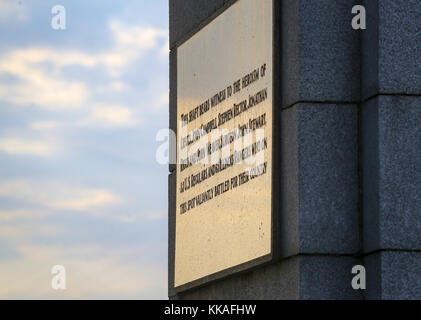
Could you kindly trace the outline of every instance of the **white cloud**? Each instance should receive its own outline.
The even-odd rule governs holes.
[[[104,207],[118,204],[123,202],[123,199],[110,190],[102,189],[85,188],[76,186],[70,186],[59,182],[27,180],[9,180],[0,182],[0,196],[16,199],[35,204],[41,205],[47,208],[61,210],[85,211],[91,213],[91,210]],[[91,214],[97,214],[93,210]]]
[[[38,121],[30,124],[31,128],[35,130],[46,130],[53,129],[57,127],[58,127],[58,122],[54,121]]]
[[[166,59],[170,58],[169,57],[170,48],[169,47],[169,40],[167,40],[167,41],[163,47],[162,46],[161,52],[161,56]]]
[[[0,150],[6,153],[15,155],[18,154],[30,155],[43,156],[50,156],[54,154],[57,150],[57,146],[47,142],[43,141],[32,140],[28,140],[16,138],[4,138],[0,140]]]
[[[33,105],[40,108],[49,109],[78,108],[87,100],[89,91],[85,84],[78,82],[73,82],[62,80],[59,76],[55,76],[33,66],[26,64],[25,61],[13,61],[13,56],[9,62],[7,57],[0,60],[0,72],[6,72],[18,77],[21,81],[17,83],[2,83],[0,90],[0,99],[12,103],[20,105]]]
[[[43,210],[23,209],[10,209],[8,210],[0,210],[0,222],[7,222],[19,220],[24,220],[41,219],[47,216],[48,216],[49,212],[47,210]],[[3,235],[4,235],[2,231],[1,233]]]
[[[8,238],[10,240],[15,240],[20,243],[23,241],[29,240],[35,236],[49,237],[53,237],[64,234],[65,230],[63,228],[43,223],[36,223],[38,224],[30,223],[21,223],[19,224],[2,224],[0,227],[0,232],[1,236]]]
[[[17,49],[0,56],[0,73],[6,73],[16,77],[21,81],[10,83],[2,83],[0,90],[0,99],[12,103],[20,105],[33,105],[37,107],[46,109],[81,108],[92,104],[91,93],[96,84],[89,84],[84,81],[65,80],[64,67],[75,65],[91,69],[95,67],[103,67],[111,78],[111,88],[115,91],[121,91],[125,89],[123,82],[115,78],[120,76],[121,72],[135,60],[141,57],[146,51],[154,49],[159,45],[160,39],[167,39],[167,32],[161,29],[148,27],[144,28],[137,26],[128,27],[117,20],[109,22],[109,28],[114,38],[114,45],[107,51],[95,54],[74,50],[60,50],[49,48],[41,48]]]
[[[109,23],[109,27],[114,39],[114,45],[106,52],[94,54],[81,51],[71,50],[60,50],[48,48],[38,48],[20,49],[7,53],[0,61],[0,72],[7,72],[25,78],[25,73],[31,70],[36,71],[36,66],[42,63],[48,63],[53,66],[55,73],[59,72],[63,67],[77,65],[89,68],[95,67],[101,65],[110,70],[118,71],[114,69],[126,67],[134,60],[140,58],[146,51],[151,50],[157,47],[160,39],[167,39],[167,32],[161,29],[150,27],[144,28],[137,26],[130,27],[125,25],[117,20],[114,20]]]
[[[73,242],[74,238],[60,238],[64,234],[74,234],[68,224],[54,225],[53,221],[63,221],[61,217],[55,215],[63,214],[64,220],[71,216],[79,222],[89,215],[95,215],[86,219],[86,223],[95,223],[103,218],[112,220],[141,223],[164,218],[167,213],[158,211],[130,213],[134,210],[128,207],[129,203],[121,195],[106,187],[88,187],[66,182],[38,180],[4,180],[0,181],[0,202],[19,204],[20,209],[0,209],[0,247],[17,251],[18,255],[7,256],[7,252],[0,249],[0,298],[166,298],[166,261],[151,261],[150,256],[156,255],[159,250],[165,251],[165,245],[155,244],[143,250],[128,248],[126,239],[123,245],[113,242],[113,247],[92,247],[84,241],[83,246],[77,247],[57,244]],[[131,98],[131,79],[124,79],[124,72],[146,53],[153,51],[160,60],[169,53],[161,47],[167,39],[167,32],[161,29],[130,26],[115,20],[110,22],[109,27],[114,42],[108,49],[97,52],[55,47],[31,47],[24,49],[16,49],[0,54],[0,99],[15,107],[19,105],[24,107],[32,121],[41,117],[47,111],[66,111],[47,114],[46,121],[37,121],[28,123],[32,136],[0,137],[0,150],[13,154],[27,154],[43,156],[50,156],[65,148],[65,143],[55,140],[57,128],[77,124],[79,120],[90,126],[120,127],[137,125],[149,110],[167,101],[168,97],[160,93],[167,84],[160,80],[161,85],[154,95],[147,92],[139,100],[146,101],[141,110],[109,101],[120,101],[118,95],[107,101],[109,93],[115,94],[128,92],[127,98]],[[68,273],[68,288],[64,293],[51,290],[51,267],[56,264],[64,264]],[[2,5],[8,1],[0,0],[0,25],[7,12]],[[42,240],[45,246],[36,245],[35,239]],[[77,66],[81,74],[73,72],[72,66]],[[38,135],[48,134],[48,139],[39,139]],[[148,90],[144,88],[135,88],[141,93]],[[15,116],[26,113],[21,111],[11,114]],[[16,127],[9,133],[16,134]],[[44,110],[31,110],[37,107]],[[150,76],[155,79],[157,74]]]
[[[145,116],[154,110],[162,112],[168,104],[168,92],[156,96],[152,93],[148,94],[151,98],[148,106],[141,106],[136,109],[143,110],[142,120],[137,112],[133,112],[134,108],[125,105],[102,102],[94,95],[112,92],[121,93],[129,89],[119,75],[135,60],[140,58],[148,50],[159,49],[163,41],[168,42],[168,35],[166,30],[150,27],[128,26],[117,20],[111,20],[108,25],[115,43],[107,50],[96,54],[77,50],[59,50],[55,48],[35,47],[10,51],[0,56],[0,74],[7,74],[16,77],[16,81],[3,81],[0,86],[0,100],[16,105],[29,106],[49,110],[57,110],[71,109],[76,119],[70,125],[79,125],[93,127],[132,127],[140,124]],[[0,150],[12,154],[29,154],[41,156],[48,156],[54,153],[56,146],[44,141],[28,141],[20,139],[3,139],[0,144]],[[93,83],[84,79],[76,80],[66,79],[64,68],[69,66],[80,66],[96,72],[93,68],[103,68],[108,76],[106,85]],[[35,130],[56,129],[59,125],[58,121],[40,121],[30,124],[31,128]]]
[[[148,223],[165,219],[167,215],[165,211],[153,210],[134,211],[126,205],[131,204],[119,195],[110,190],[102,189],[85,188],[76,186],[71,186],[60,182],[29,180],[9,180],[0,182],[0,198],[6,198],[20,201],[20,208],[14,209],[4,209],[0,208],[0,236],[11,237],[26,233],[29,238],[34,232],[27,232],[28,228],[23,227],[18,230],[12,229],[4,223],[18,223],[37,221],[45,222],[53,215],[58,215],[65,211],[72,213],[77,212],[92,216],[96,218],[111,221],[117,221],[121,223]],[[41,224],[36,229],[40,231],[45,230]]]
[[[107,84],[108,85],[99,86],[98,85],[97,90],[99,93],[114,92],[123,92],[128,90],[128,86],[122,81],[120,81],[116,80],[118,81],[113,81]]]
[[[88,99],[89,91],[86,85],[81,82],[63,80],[63,78],[59,72],[53,72],[45,70],[39,63],[48,62],[53,64],[57,69],[77,61],[81,64],[87,63],[83,57],[73,53],[67,53],[63,55],[56,51],[47,49],[19,49],[0,57],[0,73],[8,73],[18,78],[20,82],[2,83],[0,90],[0,98],[8,102],[20,105],[33,105],[40,108],[51,109],[76,108],[81,106]]]
[[[132,209],[128,209],[127,206],[130,202],[111,190],[100,188],[88,188],[75,185],[71,185],[56,181],[48,181],[18,179],[14,180],[0,181],[0,197],[21,201],[20,208],[14,209],[0,209],[0,222],[35,220],[42,219],[62,211],[79,212],[99,218],[127,223],[136,222],[148,222],[160,220],[166,218],[166,213],[162,211],[150,210],[138,211],[134,213]]]
[[[109,22],[110,31],[112,31],[118,48],[124,48],[133,50],[128,56],[135,53],[134,52],[136,49],[137,51],[136,55],[142,55],[146,50],[155,48],[158,44],[158,39],[166,39],[168,34],[166,30],[150,27],[143,28],[138,26],[128,26],[117,20],[113,20]]]
[[[113,193],[107,190],[81,189],[77,190],[73,190],[73,199],[63,199],[56,201],[52,201],[50,205],[55,209],[59,209],[81,211],[86,211],[93,208],[101,207],[109,205],[114,205],[120,203],[121,199]]]
[[[167,217],[167,213],[162,211],[148,211],[150,210],[143,212],[139,212],[136,214],[120,214],[119,217],[119,221],[127,223],[132,223],[138,221],[146,222],[162,220],[166,218]]]
[[[20,21],[18,22],[26,21],[28,17],[27,9],[25,5],[24,5],[22,1],[2,0],[0,0],[0,23],[6,21],[10,19]]]
[[[144,251],[134,247],[129,250],[122,248],[105,248],[96,246],[70,247],[63,247],[52,245],[46,246],[23,244],[16,247],[19,253],[19,258],[3,260],[0,266],[0,299],[109,299],[113,298],[142,299],[166,299],[166,268],[165,263],[157,264],[153,262],[149,262],[147,257],[148,251]],[[51,288],[51,267],[58,264],[66,267],[66,290],[56,291]],[[149,252],[153,252],[157,248],[149,247]],[[135,258],[139,255],[145,257],[141,260]]]
[[[103,126],[124,127],[128,127],[136,125],[140,123],[140,121],[131,109],[127,107],[118,105],[107,105],[95,105],[93,106],[89,116],[79,122],[79,125],[86,126]]]
[[[164,108],[166,112],[168,110],[169,100],[169,91],[167,90],[165,90],[160,96],[157,102],[157,108],[160,112]]]
[[[112,91],[119,92],[127,90],[127,86],[121,81],[114,81],[110,83],[109,89]]]

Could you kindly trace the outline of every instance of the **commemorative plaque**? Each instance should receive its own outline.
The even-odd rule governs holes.
[[[175,290],[187,288],[270,261],[274,258],[274,200],[274,187],[273,183],[275,122],[274,105],[274,6],[274,0],[238,0],[177,48],[177,149],[175,219],[173,269],[173,286]]]

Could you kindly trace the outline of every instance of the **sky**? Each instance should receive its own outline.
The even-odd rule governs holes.
[[[157,163],[155,153],[161,142],[156,141],[157,131],[168,127],[168,0],[0,0],[0,299],[167,299],[167,166]],[[66,271],[66,290],[53,290],[51,283],[54,276],[51,271],[54,265],[63,265]],[[51,11],[55,5],[62,5],[66,11],[66,29],[53,30],[51,22],[55,15]]]

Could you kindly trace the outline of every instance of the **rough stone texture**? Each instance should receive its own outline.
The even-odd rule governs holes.
[[[170,88],[169,93],[169,129],[176,134],[177,132],[177,78],[177,49],[170,50],[169,58],[170,66],[169,75],[170,79],[169,84]],[[169,148],[169,171],[173,173],[176,169],[176,164],[177,154],[176,149],[177,141],[170,141]]]
[[[170,47],[171,49],[181,40],[187,35],[197,28],[207,19],[224,7],[236,1],[233,0],[211,0],[213,1],[205,0],[169,0],[170,30]]]
[[[363,188],[363,247],[365,252],[369,252],[378,249],[380,245],[379,208],[379,161],[378,138],[378,115],[377,100],[373,99],[362,105],[362,154],[363,162],[362,166],[363,176],[362,180]]]
[[[363,299],[363,292],[360,290],[354,290],[351,285],[352,278],[353,276],[351,272],[353,266],[361,263],[358,259],[351,257],[317,256],[305,256],[300,259],[300,299],[305,300],[311,299],[332,300],[339,299],[343,300]]]
[[[281,253],[282,257],[294,256],[298,253],[300,248],[299,225],[299,201],[298,158],[298,122],[299,124],[297,108],[290,108],[282,112],[281,121],[281,135],[282,139],[281,144],[281,207],[280,239]]]
[[[315,256],[296,256],[271,265],[269,265],[247,273],[236,275],[224,280],[212,283],[203,287],[176,295],[178,299],[226,299],[230,300],[243,299],[282,299],[286,300],[305,299],[339,299],[361,299],[361,291],[356,291],[351,288],[351,282],[352,276],[351,272],[352,266],[359,263],[356,259],[349,257]]]
[[[364,251],[369,254],[364,258],[367,269],[367,290],[364,296],[368,299],[421,299],[421,201],[421,96],[415,96],[421,94],[421,37],[421,2],[417,0],[363,0],[367,10],[367,30],[363,32],[362,45],[362,99],[373,97],[362,105],[363,212],[363,227]]]
[[[263,267],[251,272],[235,275],[226,279],[212,283],[203,287],[191,290],[177,295],[178,299],[213,299],[217,300],[222,299],[289,299],[291,300],[299,298],[299,258],[295,257],[281,262]]]
[[[364,243],[365,251],[368,252],[379,249],[406,249],[421,250],[421,244],[421,126],[421,97],[389,96],[380,96],[363,104],[364,202]]]
[[[282,0],[282,44],[283,48],[282,57],[283,80],[282,85],[283,100],[282,105],[286,108],[299,101],[306,101],[355,102],[360,100],[360,33],[352,29],[350,25],[351,19],[351,8],[358,2],[354,0]]]
[[[365,98],[372,96],[378,93],[392,93],[421,94],[421,65],[420,61],[421,43],[421,1],[417,0],[365,0],[363,4],[367,6],[367,30],[363,32],[363,46],[371,50],[364,50],[365,54],[363,58],[363,70],[365,69],[367,77],[363,77],[363,93]]]
[[[282,112],[282,175],[283,183],[281,235],[282,251],[283,256],[300,253],[355,254],[359,248],[358,198],[358,110],[356,105],[311,104],[300,103]]]
[[[421,300],[421,252],[383,251],[365,257],[365,262],[367,270],[367,289],[365,293],[366,299],[379,299],[394,300],[398,299],[413,300]]]
[[[281,230],[280,235],[282,260],[278,263],[257,268],[180,294],[171,298],[190,299],[421,299],[421,99],[421,71],[421,0],[361,0],[367,11],[367,30],[357,32],[351,28],[351,8],[360,0],[283,0],[281,21],[282,43],[282,115],[281,204]],[[170,108],[173,127],[176,101],[175,50],[177,45],[234,0],[170,0],[170,46],[172,50]],[[367,269],[367,291],[351,290],[352,265],[364,263]],[[364,262],[351,256],[359,251],[359,186],[363,191],[362,205]],[[358,181],[358,166],[359,146],[362,175],[362,181]],[[174,175],[170,175],[170,193],[175,192]],[[362,98],[361,115],[359,120],[357,105]],[[172,259],[173,249],[170,244],[169,258]],[[173,205],[174,197],[169,196],[169,204]],[[358,147],[358,134],[363,139]],[[170,226],[175,222],[170,214]]]
[[[169,285],[168,290],[168,296],[170,297],[175,295],[172,291],[172,286],[174,282],[174,270],[171,263],[175,258],[175,244],[172,240],[175,236],[175,216],[176,200],[176,196],[175,192],[173,192],[176,188],[176,173],[171,173],[168,177],[168,206],[169,210],[168,219],[168,281]]]
[[[381,271],[381,254],[380,252],[372,254],[365,256],[363,260],[363,264],[366,269],[366,290],[363,291],[364,299],[371,300],[377,300],[381,299],[381,292],[382,288],[381,279],[382,278]]]
[[[378,0],[363,0],[363,4],[366,9],[366,24],[367,29],[361,32],[362,43],[361,54],[361,99],[363,100],[378,93],[379,91],[379,74],[378,65],[379,61],[378,38],[379,17],[378,12]]]

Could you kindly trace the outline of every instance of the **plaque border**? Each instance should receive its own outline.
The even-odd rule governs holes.
[[[272,0],[273,10],[273,27],[272,25],[273,49],[272,53],[273,65],[272,86],[273,90],[272,111],[272,184],[271,219],[272,228],[271,233],[271,253],[266,255],[203,277],[180,286],[174,288],[175,258],[176,196],[176,165],[170,163],[169,168],[170,174],[168,180],[168,293],[169,297],[173,297],[179,293],[185,292],[192,289],[201,287],[210,283],[222,280],[234,275],[251,271],[263,266],[279,261],[281,257],[280,250],[281,245],[280,241],[281,179],[281,116],[282,112],[281,103],[281,65],[282,61],[281,52],[281,42],[282,38],[281,31],[281,1],[277,0]],[[214,20],[239,0],[230,0],[212,15],[206,19],[190,32],[185,35],[180,41],[176,42],[170,53],[170,89],[169,118],[170,129],[177,134],[177,48]],[[177,141],[170,141],[170,154],[175,151]]]

